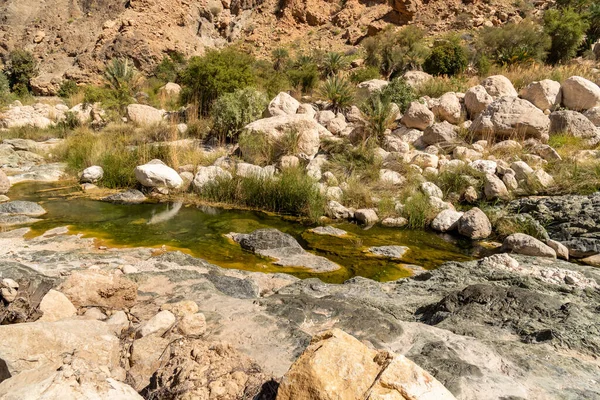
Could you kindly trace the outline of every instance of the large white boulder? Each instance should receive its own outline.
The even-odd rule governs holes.
[[[493,97],[489,95],[484,87],[480,85],[471,88],[466,91],[464,100],[466,108],[471,118],[474,118],[482,112],[494,101]]]
[[[504,251],[531,256],[542,257],[556,258],[556,253],[554,249],[531,236],[521,233],[515,233],[505,238],[503,242],[502,248]]]
[[[268,141],[273,143],[281,140],[287,134],[293,132],[298,135],[297,142],[298,155],[310,158],[314,157],[317,153],[319,149],[321,136],[326,137],[331,136],[330,132],[307,114],[298,114],[294,115],[281,115],[273,117],[261,119],[248,124],[245,128],[250,134],[259,135],[265,135]],[[244,151],[244,145],[242,142],[239,147]]]
[[[165,114],[165,110],[160,110],[150,106],[141,104],[129,104],[126,110],[128,119],[133,122],[139,125],[146,126],[156,125],[162,122]]]
[[[296,114],[301,104],[294,98],[286,92],[281,92],[269,103],[268,107],[268,111],[271,116],[286,115],[292,115]]]
[[[365,98],[369,96],[374,93],[383,89],[388,85],[389,85],[389,81],[378,79],[372,79],[374,80],[365,81],[358,84],[357,87],[358,88],[357,93],[358,97],[362,97]]]
[[[527,100],[537,107],[542,110],[550,109],[551,110],[559,106],[560,106],[562,99],[560,83],[552,80],[547,79],[545,80],[533,82],[521,90],[520,94],[523,99]]]
[[[136,178],[141,184],[147,187],[155,187],[173,189],[178,189],[183,185],[183,181],[179,174],[173,169],[161,163],[150,163],[136,167],[134,171]]]
[[[485,79],[481,82],[481,86],[483,86],[489,95],[495,98],[499,98],[505,96],[509,96],[514,97],[519,96],[513,85],[509,79],[502,75],[494,75],[496,76],[491,76]]]
[[[102,179],[104,174],[104,169],[100,166],[92,166],[85,169],[82,174],[80,180],[81,183],[95,183]]]
[[[434,123],[435,117],[434,113],[425,105],[418,102],[411,102],[408,108],[404,114],[402,118],[402,124],[408,128],[413,128],[423,130],[430,126]]]
[[[491,136],[498,139],[518,137],[525,138],[532,138],[544,141],[548,141],[548,133],[550,125],[550,118],[542,111],[526,100],[515,97],[511,97],[505,96],[500,98],[489,105],[473,122],[469,130],[475,134],[482,137]]]
[[[232,175],[227,171],[217,166],[210,166],[206,167],[199,167],[192,183],[194,190],[201,191],[204,186],[209,183],[217,179],[232,179]]]
[[[596,107],[600,107],[600,87],[591,81],[579,76],[574,76],[569,78],[562,83],[562,102],[565,107],[573,110],[584,111]]]
[[[455,93],[449,92],[441,96],[434,105],[432,109],[433,112],[438,119],[442,121],[446,121],[452,124],[458,124],[463,119],[463,115],[462,106],[459,99]]]

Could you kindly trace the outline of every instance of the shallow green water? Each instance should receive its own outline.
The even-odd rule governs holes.
[[[350,233],[346,238],[316,235],[308,232],[311,227],[294,221],[258,212],[225,210],[219,208],[166,204],[119,205],[80,198],[65,199],[64,195],[77,189],[50,191],[39,191],[64,186],[66,183],[54,184],[22,183],[11,188],[9,198],[39,202],[48,212],[42,221],[31,226],[35,234],[59,226],[69,226],[72,233],[82,233],[86,236],[98,238],[107,246],[136,246],[176,248],[222,267],[265,272],[286,272],[302,278],[316,276],[327,282],[340,282],[357,275],[381,281],[392,280],[412,275],[406,264],[418,265],[428,269],[434,268],[447,261],[472,259],[470,242],[446,236],[446,240],[434,233],[381,227],[377,226],[366,231],[351,223],[336,224],[335,226]],[[257,229],[272,227],[291,234],[309,251],[328,258],[342,266],[338,271],[322,274],[309,273],[302,269],[286,268],[273,265],[268,260],[246,252],[223,235],[232,232],[248,233]],[[364,252],[369,246],[402,245],[411,248],[400,263],[368,255]]]

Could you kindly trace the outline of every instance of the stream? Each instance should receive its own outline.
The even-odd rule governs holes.
[[[7,195],[13,200],[27,200],[37,202],[47,210],[41,221],[31,225],[31,236],[35,236],[55,227],[68,226],[71,233],[98,239],[98,244],[110,247],[151,247],[182,251],[222,267],[261,272],[283,272],[302,278],[317,277],[326,282],[340,283],[357,275],[379,281],[394,280],[412,275],[411,264],[432,270],[447,261],[466,261],[474,258],[477,249],[473,247],[471,241],[450,235],[442,235],[426,231],[383,227],[379,225],[366,229],[351,223],[337,223],[332,226],[349,232],[346,237],[323,236],[309,232],[313,226],[300,223],[294,219],[271,215],[256,211],[242,211],[176,203],[148,203],[137,205],[120,205],[73,196],[79,189],[73,182],[44,183],[27,182],[13,186]],[[275,266],[269,260],[245,251],[225,236],[229,232],[248,233],[261,228],[274,228],[294,236],[305,249],[339,264],[342,268],[333,272],[316,274],[299,268]],[[370,246],[401,245],[410,249],[400,262],[367,254],[367,250]]]

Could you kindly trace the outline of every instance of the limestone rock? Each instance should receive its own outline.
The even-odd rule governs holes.
[[[354,214],[348,209],[341,204],[334,200],[328,202],[326,209],[326,215],[333,219],[348,219],[353,218]]]
[[[159,92],[168,96],[179,96],[180,93],[182,89],[180,85],[172,82],[168,82],[163,86],[159,88]]]
[[[460,212],[451,209],[447,209],[441,211],[434,219],[431,223],[431,228],[437,231],[442,232],[447,232],[455,230],[458,228],[458,222],[464,213]]]
[[[362,82],[357,85],[358,90],[357,91],[357,96],[359,97],[366,98],[372,94],[385,88],[389,83],[388,81],[379,79],[375,79],[371,80]]]
[[[575,137],[586,139],[587,145],[595,145],[600,143],[600,130],[587,118],[582,114],[576,111],[566,110],[561,110],[550,113],[550,134],[568,134]]]
[[[81,272],[73,272],[61,286],[59,290],[77,307],[97,306],[112,309],[120,309],[129,308],[134,305],[137,298],[137,287],[135,283],[119,275],[106,273],[99,271],[85,271]]]
[[[492,232],[492,226],[486,214],[478,208],[475,207],[463,214],[458,223],[458,232],[462,235],[472,239],[484,239],[490,236]]]
[[[525,138],[532,138],[544,141],[548,141],[548,132],[550,124],[550,119],[542,111],[526,100],[520,99],[516,97],[502,97],[489,105],[473,122],[470,131],[475,134],[484,137],[491,135],[496,138],[510,138],[516,135]]]
[[[143,193],[136,189],[128,189],[128,190],[110,195],[102,199],[103,201],[120,204],[138,204],[142,203],[147,200]]]
[[[189,314],[182,317],[177,326],[181,334],[188,336],[192,335],[193,336],[203,335],[206,331],[206,320],[204,314],[200,313],[194,314]]]
[[[569,252],[568,248],[561,243],[557,241],[551,239],[547,239],[546,244],[556,252],[557,257],[568,261],[569,259]]]
[[[457,139],[458,135],[456,131],[456,127],[448,122],[445,121],[441,123],[436,123],[431,126],[427,127],[423,133],[422,140],[425,144],[430,145],[440,144],[442,146],[455,143]]]
[[[532,256],[556,258],[556,253],[552,248],[540,241],[528,235],[521,233],[516,233],[507,237],[503,242],[502,249],[514,253]]]
[[[198,312],[199,308],[196,302],[189,300],[186,300],[175,303],[166,303],[161,306],[161,311],[169,311],[173,313],[176,317],[180,318],[186,315],[192,315]]]
[[[480,85],[478,85],[469,89],[465,93],[465,106],[470,116],[474,118],[486,109],[494,100],[492,96],[490,96],[484,87]]]
[[[425,83],[433,78],[433,76],[425,72],[421,71],[407,71],[403,76],[403,78],[407,84],[413,88],[417,88],[421,85]]]
[[[418,102],[411,102],[408,108],[404,114],[402,118],[402,124],[408,128],[413,128],[421,130],[425,130],[425,129],[433,124],[435,119],[433,112],[431,112],[427,106]]]
[[[481,82],[481,86],[486,90],[488,94],[494,98],[498,98],[506,96],[515,97],[519,96],[517,92],[509,79],[502,75],[494,75],[496,76],[491,76],[485,79]]]
[[[174,325],[176,321],[176,316],[171,312],[166,310],[162,310],[140,327],[140,328],[137,332],[137,337],[145,337],[151,335],[161,336]]]
[[[206,167],[199,167],[192,183],[193,186],[196,191],[201,191],[205,185],[218,179],[232,179],[232,175],[220,167],[216,166],[210,166]]]
[[[0,204],[0,214],[19,215],[34,217],[40,216],[46,214],[46,210],[42,208],[39,204],[33,202],[27,201],[15,200],[17,201],[11,201]]]
[[[404,255],[409,251],[409,248],[405,246],[389,245],[390,246],[385,246],[369,247],[368,252],[374,255],[388,258],[392,259],[401,260]]]
[[[177,189],[183,186],[183,181],[179,174],[173,169],[163,164],[153,163],[149,163],[143,165],[137,166],[134,171],[136,178],[143,186],[172,189]]]
[[[96,183],[103,178],[104,172],[103,168],[99,166],[93,166],[86,168],[83,172],[80,179],[80,183]]]
[[[596,107],[600,107],[600,87],[594,83],[580,76],[573,76],[562,82],[562,102],[564,106],[572,110],[583,111]]]
[[[130,324],[127,315],[124,311],[118,310],[120,311],[115,312],[111,317],[106,320],[106,323],[116,335],[121,335],[122,331],[127,330]]]
[[[371,209],[358,209],[360,210],[356,210],[354,214],[354,218],[361,224],[369,226],[375,224],[379,219],[375,210]]]
[[[521,90],[520,95],[523,99],[527,100],[541,110],[552,110],[555,108],[560,106],[562,99],[560,83],[546,78],[545,80],[533,82]]]
[[[131,104],[127,106],[127,116],[129,120],[139,125],[145,126],[149,126],[156,125],[162,123],[165,115],[165,110],[159,110],[150,106],[141,104]]]
[[[419,188],[422,192],[429,197],[437,197],[441,199],[443,199],[443,192],[438,186],[431,182],[422,182]]]
[[[458,124],[463,118],[462,107],[459,99],[454,92],[449,92],[441,96],[433,107],[432,110],[435,115],[439,120],[448,122],[451,124]]]
[[[592,108],[584,112],[584,116],[590,120],[596,127],[600,127],[600,106]]]
[[[161,365],[161,357],[168,357],[168,353],[165,353],[169,346],[170,340],[157,335],[149,335],[135,340],[131,348],[131,355],[129,361],[131,367],[128,372],[132,380],[131,384],[136,390],[140,391],[150,384],[152,375],[156,372]]]
[[[0,171],[0,195],[4,195],[7,194],[11,186],[11,184],[8,178],[5,173],[1,170]]]
[[[281,92],[269,103],[268,107],[268,111],[271,117],[282,115],[293,115],[297,113],[300,103],[286,92]]]
[[[411,163],[416,165],[423,169],[429,167],[433,168],[437,168],[439,161],[439,157],[435,155],[426,153],[418,153],[412,158]]]
[[[484,193],[487,200],[500,199],[507,200],[510,196],[509,192],[506,186],[502,180],[495,175],[490,174],[486,174],[484,188]]]
[[[55,290],[50,290],[43,298],[38,308],[44,313],[39,320],[41,321],[52,322],[76,316],[77,310],[65,295]]]

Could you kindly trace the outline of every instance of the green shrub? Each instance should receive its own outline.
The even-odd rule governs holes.
[[[402,214],[408,221],[407,227],[410,229],[422,229],[426,228],[435,216],[436,211],[430,205],[428,196],[419,191],[414,191],[412,195],[405,200]]]
[[[446,39],[435,43],[431,53],[425,61],[422,68],[427,72],[434,75],[443,75],[452,76],[463,72],[466,68],[468,64],[468,59],[467,54],[458,37],[454,36],[451,36]]]
[[[276,70],[273,64],[266,60],[257,60],[254,65],[254,72],[256,79],[256,86],[267,93],[268,97],[272,98],[282,91],[287,91],[292,87],[285,70]]]
[[[286,66],[289,61],[289,53],[287,49],[281,48],[277,48],[272,51],[273,63],[273,69],[276,71],[280,71],[284,70]]]
[[[12,101],[12,97],[10,93],[10,86],[9,81],[6,75],[1,71],[0,72],[0,106],[1,106],[8,103]]]
[[[319,76],[318,67],[315,62],[309,61],[311,62],[297,62],[292,68],[287,71],[287,75],[290,82],[293,87],[299,90],[303,93],[309,93],[316,88],[319,82]]]
[[[154,68],[153,74],[157,79],[163,83],[171,82],[175,82],[178,80],[180,72],[185,68],[187,61],[182,53],[176,52],[170,52],[167,57],[163,57],[162,61]]]
[[[305,217],[315,222],[322,215],[324,210],[325,200],[312,180],[300,169],[285,169],[277,178],[259,177],[241,177],[237,176],[232,179],[220,178],[203,187],[201,197],[210,201],[247,207],[279,213]]]
[[[433,98],[439,97],[448,92],[464,92],[469,89],[470,85],[469,81],[462,75],[460,76],[453,76],[449,77],[445,76],[438,76],[423,83],[416,89],[416,97],[429,96]]]
[[[244,89],[239,89],[232,93],[227,93],[219,97],[214,104],[211,112],[213,120],[213,131],[223,142],[226,137],[235,141],[242,129],[249,123],[260,118],[268,103],[266,95],[252,88],[246,88]]]
[[[321,66],[324,76],[328,77],[336,75],[348,68],[349,62],[346,56],[340,53],[336,52],[329,52],[324,55]]]
[[[414,90],[411,86],[407,84],[405,80],[401,78],[396,78],[389,83],[381,92],[381,97],[390,101],[388,102],[395,103],[400,108],[401,112],[405,112],[411,102],[416,101],[418,98]]]
[[[267,165],[272,163],[275,159],[274,150],[274,144],[268,140],[267,136],[260,132],[252,132],[244,131],[239,136],[239,146],[242,157],[246,162],[257,165]]]
[[[21,49],[17,49],[12,51],[9,55],[6,70],[10,85],[12,91],[20,96],[28,94],[31,91],[30,80],[38,74],[38,67],[36,59],[32,53]]]
[[[357,84],[369,80],[382,78],[377,67],[371,67],[367,66],[359,69],[354,70],[350,75],[350,81]]]
[[[414,69],[419,69],[428,55],[429,51],[423,40],[425,35],[423,30],[413,25],[409,25],[396,32],[392,28],[388,28],[374,37],[365,39],[362,44],[366,54],[365,61],[368,66],[380,68],[381,74],[388,78],[396,76],[407,70]]]
[[[446,170],[438,175],[434,182],[444,193],[445,197],[451,193],[455,193],[460,195],[470,186],[472,186],[479,192],[483,190],[485,174],[472,169],[467,165],[464,166]]]
[[[184,86],[181,96],[184,103],[197,103],[200,115],[208,115],[214,101],[221,95],[234,92],[236,90],[252,86],[256,80],[252,70],[254,63],[254,57],[233,48],[229,47],[221,50],[210,50],[202,57],[193,57],[186,68],[181,72],[181,81]]]
[[[354,89],[351,83],[343,77],[337,75],[328,78],[324,83],[321,89],[321,96],[328,101],[333,111],[338,112],[346,109],[351,106],[354,99]]]
[[[366,120],[366,124],[365,128],[369,135],[369,138],[375,138],[378,143],[382,142],[386,130],[392,127],[395,119],[394,110],[390,101],[389,97],[380,95],[382,93],[376,93],[369,97],[361,106],[361,110]]]
[[[529,62],[542,62],[545,60],[547,51],[551,43],[550,38],[544,31],[542,26],[530,21],[524,21],[518,24],[511,23],[497,27],[486,27],[481,31],[479,40],[478,49],[481,53],[499,65],[510,65]]]
[[[382,167],[382,160],[375,153],[375,143],[368,143],[364,146],[354,146],[350,143],[346,141],[341,143],[337,143],[335,147],[329,151],[331,156],[329,161],[324,168],[343,180],[348,180],[352,178],[360,180],[364,183],[370,183],[379,179],[379,171]]]
[[[551,45],[547,57],[547,61],[552,64],[562,63],[574,57],[579,47],[583,43],[585,33],[589,25],[583,16],[579,14],[572,9],[551,9],[546,11],[544,15],[544,26],[545,32],[551,37]]]
[[[66,80],[61,83],[61,85],[58,94],[61,98],[68,98],[74,95],[79,92],[79,88],[75,82],[71,80]]]

